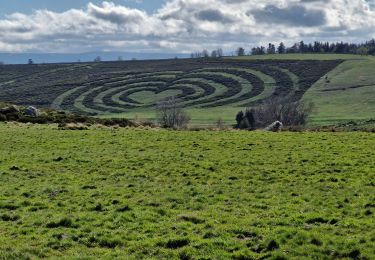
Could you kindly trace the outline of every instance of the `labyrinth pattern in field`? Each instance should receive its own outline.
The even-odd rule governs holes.
[[[67,91],[54,100],[52,106],[56,108],[96,114],[107,112],[114,113],[120,113],[131,109],[148,108],[155,106],[157,102],[170,96],[176,96],[185,107],[203,108],[224,106],[228,105],[235,106],[249,106],[274,95],[287,96],[298,90],[298,82],[292,78],[299,78],[287,69],[266,66],[255,69],[242,67],[212,67],[196,69],[185,71],[177,71],[133,72],[119,73],[115,75],[83,84]]]
[[[95,63],[42,65],[28,66],[24,65],[6,66],[0,71],[0,101],[24,105],[34,105],[40,107],[50,107],[70,111],[92,114],[118,113],[151,109],[161,100],[171,96],[176,96],[185,108],[243,107],[252,106],[276,96],[289,97],[298,101],[312,85],[342,61],[241,61],[226,59],[187,59],[185,60],[173,60]]]

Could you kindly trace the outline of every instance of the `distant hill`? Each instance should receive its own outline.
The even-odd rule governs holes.
[[[134,59],[143,60],[166,59],[172,59],[176,57],[181,58],[186,58],[190,55],[186,54],[176,53],[145,53],[123,52],[89,52],[87,53],[69,53],[65,54],[55,53],[0,53],[0,62],[7,64],[24,64],[28,63],[28,60],[31,59],[36,63],[70,63],[79,61],[84,62],[90,62],[94,60],[98,56],[104,61],[117,61],[120,57],[124,60],[130,60]]]
[[[155,120],[155,104],[162,99],[172,96],[177,96],[192,118],[193,125],[214,125],[219,119],[228,124],[233,124],[235,116],[239,111],[275,96],[287,96],[297,100],[302,99],[315,103],[315,109],[310,119],[312,124],[322,125],[333,124],[355,120],[375,119],[375,57],[354,55],[312,54],[289,54],[287,55],[273,55],[251,56],[238,58],[206,59],[183,59],[145,60],[114,62],[104,62],[22,65],[7,65],[0,67],[0,101],[24,105],[34,105],[38,107],[49,107],[103,117],[122,117]]]

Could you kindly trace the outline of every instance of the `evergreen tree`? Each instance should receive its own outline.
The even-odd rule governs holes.
[[[237,125],[236,126],[238,129],[240,126],[240,125],[244,118],[244,114],[243,111],[241,111],[237,113],[236,118]]]
[[[252,109],[248,109],[245,111],[245,115],[244,116],[247,120],[250,128],[254,128],[255,126],[255,122],[254,111]]]
[[[281,42],[278,48],[278,53],[280,54],[284,54],[286,52],[286,48],[283,42]]]
[[[287,53],[330,53],[347,54],[370,55],[375,55],[375,39],[357,44],[353,43],[337,42],[336,43],[322,42],[315,41],[314,43],[309,43],[307,44],[303,41],[296,43],[289,47],[286,47],[282,41],[277,48],[271,43],[269,43],[267,48],[260,46],[256,46],[251,49],[251,55],[275,54],[276,53],[282,54]],[[193,58],[208,57],[209,55],[206,50],[202,52],[192,53],[191,56]],[[217,49],[212,52],[210,56],[217,57],[222,57],[223,53],[222,49]],[[238,56],[245,56],[245,48],[240,47],[234,52]]]
[[[267,51],[267,54],[275,54],[276,52],[276,50],[275,45],[274,45],[270,43],[269,44]]]
[[[239,56],[244,56],[245,54],[245,49],[241,47],[239,47],[236,51],[236,55]]]

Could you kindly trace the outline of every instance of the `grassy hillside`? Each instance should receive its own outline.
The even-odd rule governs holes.
[[[178,132],[159,130],[118,130],[62,131],[49,126],[19,126],[0,124],[0,259],[19,259],[53,257],[75,258],[168,259],[251,259],[255,258],[290,259],[358,258],[375,259],[375,209],[374,184],[375,172],[374,151],[375,141],[373,134],[357,133],[283,133],[279,134],[256,132]]]
[[[375,60],[350,60],[341,64],[334,70],[328,73],[327,77],[320,80],[303,96],[307,100],[311,100],[315,103],[316,107],[312,120],[317,124],[331,124],[338,121],[359,120],[375,118]]]
[[[324,76],[309,89],[302,99],[312,101],[315,105],[315,110],[311,118],[311,123],[320,125],[333,124],[344,121],[374,119],[375,117],[375,57],[371,56],[366,56],[339,54],[286,54],[284,55],[265,55],[257,56],[235,57],[232,59],[239,60],[281,60],[285,59],[290,60],[344,60],[344,62]]]
[[[310,120],[315,124],[328,124],[346,120],[369,119],[375,117],[374,91],[375,79],[375,59],[370,57],[351,55],[319,54],[289,54],[285,55],[274,55],[252,56],[214,60],[169,60],[68,64],[3,66],[0,72],[0,100],[13,103],[49,107],[104,117],[124,117],[155,120],[155,104],[166,97],[177,96],[191,115],[194,125],[213,125],[219,118],[228,124],[233,124],[235,115],[239,110],[276,96],[291,96],[296,100],[303,99],[312,101],[317,106]]]

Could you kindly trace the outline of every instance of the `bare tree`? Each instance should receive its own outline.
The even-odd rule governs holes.
[[[202,54],[204,58],[208,58],[209,56],[209,52],[207,50],[203,50],[202,53]]]
[[[199,58],[203,57],[203,52],[195,52],[191,54],[191,58],[195,59],[193,58]]]
[[[219,57],[223,57],[223,51],[220,47],[218,50],[217,48],[217,56]]]
[[[179,104],[178,100],[174,97],[170,97],[158,103],[156,109],[158,123],[163,127],[166,128],[175,128],[179,129],[182,128],[186,128],[189,122],[190,122],[190,118],[187,114]]]
[[[211,57],[213,58],[217,58],[218,56],[217,50],[213,50],[211,53]]]
[[[216,123],[216,127],[221,130],[223,130],[225,127],[225,123],[223,119],[221,118],[219,118]]]

